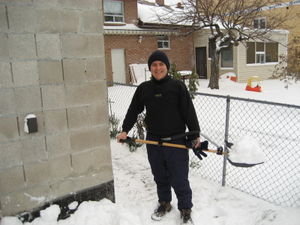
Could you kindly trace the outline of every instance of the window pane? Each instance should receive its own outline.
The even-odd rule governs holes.
[[[164,49],[165,48],[169,48],[169,46],[168,42],[163,42]]]
[[[108,21],[112,21],[113,23],[114,19],[113,21],[113,16],[105,16],[105,21],[107,22]]]
[[[261,19],[260,22],[260,28],[266,28],[266,23],[265,19]]]
[[[117,16],[113,17],[115,18],[115,22],[123,22],[123,17]]]
[[[264,63],[265,62],[264,57],[265,56],[264,53],[260,53],[256,54],[256,63]]]
[[[259,28],[258,21],[258,19],[254,19],[254,28]]]
[[[278,62],[278,43],[266,43],[266,62]]]
[[[254,63],[255,63],[255,42],[247,42],[247,64]]]
[[[165,35],[160,35],[162,36],[157,36],[157,40],[158,48],[169,48],[170,46],[170,44],[169,37]]]
[[[260,42],[257,42],[256,45],[256,52],[261,51],[259,52],[264,52],[264,43]]]
[[[123,13],[123,11],[122,2],[118,1],[104,1],[104,13],[107,14],[115,14],[122,15]]]
[[[221,50],[221,67],[228,67],[232,68],[233,66],[233,50],[232,46],[229,47]]]

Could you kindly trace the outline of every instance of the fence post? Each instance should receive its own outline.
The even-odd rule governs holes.
[[[228,95],[226,99],[226,112],[225,129],[224,147],[224,153],[225,153],[223,157],[223,165],[222,182],[222,186],[225,186],[226,182],[226,171],[228,152],[227,144],[228,142],[229,122],[230,106],[230,96]]]

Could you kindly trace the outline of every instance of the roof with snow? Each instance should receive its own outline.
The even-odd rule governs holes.
[[[137,0],[137,7],[139,24],[130,24],[108,25],[104,25],[104,34],[115,34],[138,35],[145,35],[149,34],[162,35],[167,35],[172,33],[176,34],[177,31],[171,31],[171,25],[174,26],[175,24],[171,21],[180,21],[178,18],[186,13],[191,13],[186,5],[185,0],[164,0],[165,5],[158,5],[155,0]],[[262,8],[262,10],[268,10],[276,8],[280,8],[295,5],[300,5],[300,0],[293,0],[293,1],[267,6]],[[181,22],[177,22],[176,26],[190,26],[192,23],[183,19]],[[282,32],[286,33],[286,30],[273,30],[276,32]],[[172,17],[177,18],[172,20]],[[223,26],[219,23],[220,27]]]
[[[191,25],[191,22],[187,21],[186,19],[182,21],[179,22],[179,18],[190,10],[191,8],[186,7],[186,6],[182,0],[168,0],[170,1],[165,0],[165,4],[163,5],[159,5],[155,3],[155,0],[146,0],[148,1],[143,0],[138,2],[138,17],[140,21],[144,24],[170,25],[175,25],[174,22],[172,22],[177,20],[176,25],[182,26],[187,26]]]
[[[177,32],[165,29],[153,29],[141,28],[134,24],[125,24],[121,26],[109,26],[105,25],[104,28],[104,33],[107,34],[115,34],[138,35],[145,35],[149,34],[154,35],[152,34],[159,35],[166,35],[173,34],[177,33]]]
[[[165,0],[165,5],[161,6],[156,4],[155,0],[140,0],[137,2],[137,6],[139,25],[131,24],[122,24],[124,23],[113,25],[104,25],[104,34],[115,34],[138,35],[142,35],[151,34],[160,35],[175,34],[178,32],[166,27],[168,26],[173,25],[169,20],[164,20],[162,15],[168,15],[172,14],[177,11],[181,11],[183,9],[178,8],[178,4],[182,3],[182,0]],[[148,24],[156,25],[155,31],[152,26],[148,27],[144,24]],[[186,24],[177,24],[180,25],[188,25]],[[162,25],[167,25],[163,27]],[[157,26],[162,26],[158,28]]]

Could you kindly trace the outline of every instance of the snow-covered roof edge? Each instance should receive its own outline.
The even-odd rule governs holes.
[[[179,33],[178,32],[166,29],[155,29],[145,28],[141,28],[134,24],[125,24],[121,26],[112,26],[104,25],[104,34],[108,34],[106,35],[112,34],[116,34],[123,35],[121,34],[132,35],[154,35],[152,34],[158,35],[175,34]]]

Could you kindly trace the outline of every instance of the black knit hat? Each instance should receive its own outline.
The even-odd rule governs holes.
[[[166,54],[163,52],[159,50],[157,50],[155,51],[149,56],[148,63],[149,71],[151,66],[151,65],[153,62],[158,60],[159,61],[163,62],[166,66],[169,71],[170,65],[169,60]]]

